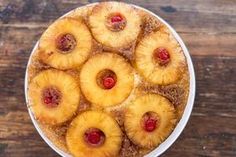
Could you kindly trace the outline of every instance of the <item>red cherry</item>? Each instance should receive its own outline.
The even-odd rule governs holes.
[[[47,104],[53,103],[52,102],[52,97],[45,97],[44,99],[44,103]]]
[[[114,87],[116,82],[114,78],[111,76],[106,76],[108,77],[104,77],[103,80],[103,85],[105,89],[110,89]]]
[[[46,89],[45,89],[42,94],[42,98],[43,98],[42,100],[45,106],[46,105],[48,107],[55,107],[59,105],[60,99],[60,92],[56,89],[51,87]]]
[[[119,15],[116,15],[112,17],[111,18],[111,22],[114,23],[120,22],[124,19],[123,18],[122,16],[118,14]]]
[[[170,57],[168,50],[164,48],[158,48],[157,52],[158,50],[157,54],[158,52],[158,58],[160,58],[162,60],[168,60]]]
[[[169,63],[170,59],[170,55],[167,49],[165,48],[160,47],[160,48],[155,49],[154,52],[154,57],[160,65],[167,65],[165,64]]]
[[[55,102],[58,101],[53,99],[55,98],[51,97],[45,97],[44,100],[44,104],[48,107],[52,108],[57,106],[58,104]]]
[[[76,41],[73,35],[69,34],[66,34],[59,36],[57,40],[57,48],[62,51],[68,51],[72,50],[75,46],[76,45]]]
[[[161,49],[159,53],[159,58],[162,60],[168,60],[170,57],[168,51],[165,49]]]
[[[146,131],[149,132],[151,132],[155,130],[156,128],[156,123],[157,121],[153,119],[147,119],[145,122],[145,126],[144,126]]]
[[[100,142],[101,138],[102,135],[101,135],[99,131],[94,131],[89,133],[88,132],[87,138],[88,142],[92,144],[98,144]]]

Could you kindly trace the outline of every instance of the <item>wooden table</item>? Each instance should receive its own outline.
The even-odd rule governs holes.
[[[197,156],[206,157],[236,157],[236,0],[177,0],[148,0],[146,1],[138,0],[130,2],[144,7],[161,16],[174,27],[183,39],[189,49],[192,56],[196,72],[197,88],[196,99],[192,115],[185,129],[173,146],[164,153],[163,157],[193,157]],[[58,156],[41,138],[35,129],[29,117],[25,103],[24,94],[24,78],[26,66],[32,48],[48,25],[60,16],[72,9],[89,3],[94,1],[62,0],[0,0],[0,157],[45,157]]]

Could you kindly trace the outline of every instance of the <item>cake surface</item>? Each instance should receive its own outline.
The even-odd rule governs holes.
[[[32,55],[28,69],[28,85],[29,107],[43,132],[57,147],[65,152],[77,157],[89,156],[94,157],[140,157],[147,154],[159,146],[171,133],[181,118],[186,105],[189,93],[189,74],[185,56],[182,49],[167,27],[154,16],[129,4],[118,2],[102,2],[96,4],[78,8],[52,23],[40,38],[38,46]]]

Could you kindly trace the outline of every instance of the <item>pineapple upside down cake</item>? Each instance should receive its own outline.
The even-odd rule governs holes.
[[[145,11],[121,2],[104,2],[75,9],[50,25],[40,38],[39,43],[33,54],[28,70],[28,85],[29,106],[44,133],[57,147],[73,156],[80,157],[140,157],[147,154],[160,145],[171,133],[182,116],[187,101],[189,90],[189,75],[186,60],[182,49],[167,27],[155,17]]]

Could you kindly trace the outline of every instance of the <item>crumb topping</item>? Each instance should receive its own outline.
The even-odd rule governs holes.
[[[133,144],[126,135],[125,135],[123,139],[122,147],[120,151],[120,157],[135,157],[140,156],[138,151],[138,147]]]

